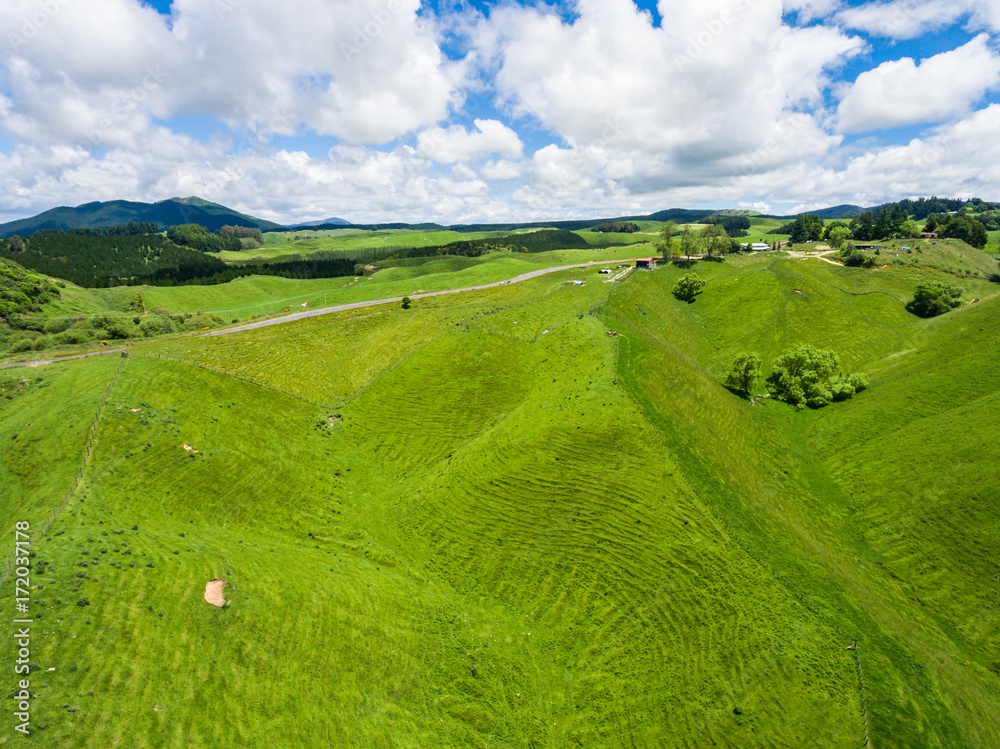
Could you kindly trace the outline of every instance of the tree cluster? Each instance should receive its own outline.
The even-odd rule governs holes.
[[[160,234],[109,236],[86,236],[74,232],[40,231],[23,241],[21,251],[12,250],[10,240],[0,243],[0,255],[45,275],[62,278],[84,287],[103,287],[149,283],[184,283],[196,278],[210,276],[226,269],[226,265],[216,258],[179,247]]]
[[[909,217],[904,208],[898,203],[875,210],[862,213],[860,217],[853,219],[850,224],[853,238],[860,241],[875,241],[903,235],[904,224],[908,221]]]
[[[633,222],[610,222],[595,226],[590,230],[594,232],[615,233],[634,233],[640,231],[640,226]]]
[[[456,255],[470,257],[478,257],[490,252],[505,251],[535,253],[563,249],[580,249],[591,247],[579,234],[566,230],[550,229],[518,234],[511,234],[494,238],[473,240],[459,240],[445,245],[426,247],[414,247],[402,248],[387,257],[392,258],[406,258],[433,257],[437,255]]]
[[[898,205],[908,214],[918,221],[923,220],[934,214],[945,214],[971,209],[976,212],[991,211],[1000,209],[1000,204],[987,202],[977,198],[966,200],[960,199],[940,198],[935,196],[930,198],[920,198],[916,200],[905,199],[889,206]]]
[[[942,314],[961,305],[960,298],[963,292],[961,288],[944,282],[930,281],[918,285],[913,298],[905,307],[908,311],[921,317],[927,318]]]
[[[747,236],[752,224],[748,216],[736,216],[716,215],[702,219],[701,223],[710,225],[715,224],[721,225],[725,230],[728,236],[734,238]]]
[[[167,238],[179,246],[187,247],[204,252],[240,251],[244,248],[241,240],[235,236],[223,233],[220,228],[219,232],[213,233],[199,224],[181,224],[170,227],[167,231]]]
[[[34,234],[29,240],[22,240],[22,251],[14,253],[10,249],[11,240],[0,240],[0,255],[43,274],[65,279],[81,286],[93,288],[146,284],[162,286],[185,284],[199,285],[224,283],[236,278],[253,275],[272,275],[290,278],[327,278],[355,275],[355,260],[341,254],[318,253],[277,262],[226,264],[216,257],[179,246],[160,234],[110,237],[90,237],[68,232],[45,231]]]
[[[839,357],[832,351],[818,349],[808,344],[799,344],[781,355],[773,362],[771,371],[766,380],[769,391],[775,397],[800,408],[804,405],[814,408],[820,408],[833,402],[845,400],[869,387],[867,379],[861,373],[845,374],[840,371]]]
[[[216,233],[240,239],[253,239],[262,245],[264,241],[262,230],[258,228],[232,225],[224,225]]]
[[[159,233],[159,225],[155,222],[130,222],[123,224],[110,227],[92,228],[76,228],[68,231],[72,233],[90,237],[103,237],[134,236]]]
[[[931,216],[924,227],[926,232],[937,232],[941,237],[961,239],[974,248],[981,249],[985,247],[989,239],[986,227],[980,222],[966,214],[956,214],[948,216]]]
[[[792,243],[800,243],[810,241],[817,241],[821,239],[823,235],[824,227],[823,221],[817,214],[799,214],[796,220],[777,229],[774,233],[781,234],[788,234]]]

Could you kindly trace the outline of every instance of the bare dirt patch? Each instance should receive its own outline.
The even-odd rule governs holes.
[[[218,579],[214,579],[207,582],[205,588],[204,597],[207,602],[217,607],[221,607],[226,606],[227,602],[224,596],[224,591],[227,581]]]

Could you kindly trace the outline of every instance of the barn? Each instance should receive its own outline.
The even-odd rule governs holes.
[[[655,258],[641,258],[636,260],[636,264],[635,267],[638,268],[650,270],[655,270],[656,266]]]

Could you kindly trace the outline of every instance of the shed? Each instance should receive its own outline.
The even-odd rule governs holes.
[[[641,258],[636,260],[635,268],[641,268],[650,270],[654,270],[656,267],[656,263],[655,258]]]

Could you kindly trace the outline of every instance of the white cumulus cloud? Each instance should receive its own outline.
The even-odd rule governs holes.
[[[843,132],[856,132],[903,125],[941,121],[964,113],[989,90],[1000,84],[1000,57],[990,49],[987,35],[983,34],[957,49],[937,55],[917,63],[911,57],[887,62],[872,70],[862,73],[844,95],[838,108],[838,122]]]
[[[451,164],[468,160],[483,154],[498,155],[511,159],[519,159],[522,153],[523,145],[517,133],[497,120],[476,119],[474,123],[477,130],[471,132],[460,126],[453,126],[449,128],[431,128],[420,133],[418,137],[417,152],[438,163]]]

